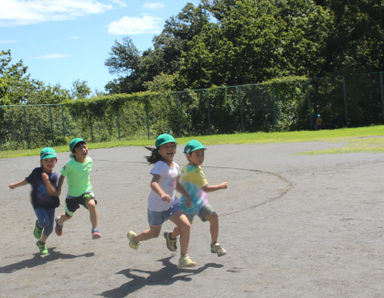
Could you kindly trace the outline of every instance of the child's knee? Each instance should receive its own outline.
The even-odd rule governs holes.
[[[89,200],[87,204],[87,208],[90,210],[95,210],[96,208],[96,204],[94,200]]]
[[[210,222],[218,222],[218,214],[215,212],[211,214],[206,217],[206,219]]]
[[[154,231],[150,230],[150,235],[152,238],[156,238],[159,237],[160,231]]]

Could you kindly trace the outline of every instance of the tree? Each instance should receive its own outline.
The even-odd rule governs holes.
[[[12,58],[11,51],[0,51],[0,103],[4,105],[35,104],[59,103],[70,98],[68,90],[62,89],[60,85],[50,86],[46,86],[40,81],[31,79],[29,74],[27,72],[28,67],[23,65],[22,59],[15,64],[12,64]]]
[[[77,99],[84,98],[88,97],[91,93],[91,89],[88,87],[87,82],[88,81],[81,81],[78,79],[73,82],[73,87],[71,91],[72,91],[71,93],[72,97]]]
[[[196,36],[189,44],[189,51],[183,53],[180,71],[179,88],[207,88],[213,85],[235,85],[259,82],[281,76],[310,74],[321,61],[318,56],[328,32],[329,14],[311,1],[301,0],[276,1],[262,0],[256,1],[250,0],[236,1],[222,0],[204,1],[205,8],[218,18],[216,22],[205,25],[200,35]]]

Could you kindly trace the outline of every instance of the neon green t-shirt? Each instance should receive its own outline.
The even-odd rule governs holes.
[[[90,180],[90,173],[92,169],[93,161],[91,157],[87,156],[85,162],[81,163],[77,161],[73,158],[63,167],[60,173],[67,178],[68,188],[68,195],[71,196],[76,197],[80,196],[85,193],[92,190],[92,186]]]

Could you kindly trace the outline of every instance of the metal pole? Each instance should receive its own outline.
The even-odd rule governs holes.
[[[62,122],[63,134],[63,138],[67,137],[66,136],[65,120],[64,113],[64,105],[61,105],[62,109]]]
[[[30,146],[30,145],[28,133],[28,125],[27,120],[26,107],[24,104],[23,108],[24,112],[24,118],[25,128],[25,132],[27,143],[27,147],[29,150]]]
[[[236,86],[237,95],[238,97],[238,101],[240,105],[240,119],[241,131],[242,131],[246,130],[244,128],[244,114],[243,101],[241,97],[240,88],[239,86]]]
[[[381,72],[379,73],[380,77],[380,89],[381,97],[382,111],[382,115],[384,121],[384,94],[383,77],[383,72]]]
[[[346,87],[346,82],[344,74],[343,76],[343,88],[344,102],[345,118],[345,124],[348,128],[348,108]]]
[[[52,109],[51,105],[49,105],[50,122],[51,126],[51,134],[52,146],[54,143],[54,135],[53,124]]]
[[[312,129],[313,129],[312,116],[312,106],[310,96],[311,96],[310,91],[310,81],[308,78],[307,83],[307,94],[308,110],[308,114],[309,128]]]
[[[211,118],[210,106],[209,95],[208,89],[204,90],[206,91],[205,93],[206,101],[208,116],[208,124],[209,132],[212,133]]]

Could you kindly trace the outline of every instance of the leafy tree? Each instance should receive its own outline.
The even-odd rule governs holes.
[[[69,93],[67,90],[61,88],[60,85],[50,86],[46,86],[40,81],[31,79],[29,74],[27,72],[28,67],[23,65],[22,59],[15,64],[12,64],[11,50],[0,52],[0,103],[3,105],[32,104],[36,104],[59,103],[70,98]]]
[[[84,98],[88,97],[91,93],[91,89],[88,87],[87,82],[88,81],[81,81],[78,79],[73,82],[73,86],[71,94],[72,94],[72,97],[77,99]]]
[[[217,17],[217,23],[211,23],[203,27],[202,33],[194,38],[189,44],[189,52],[184,52],[180,70],[179,88],[206,88],[212,85],[236,85],[259,82],[280,76],[309,74],[320,64],[318,56],[328,32],[329,14],[311,1],[300,0],[276,1],[262,0],[258,1],[246,0],[241,1],[218,0],[214,1],[204,1],[204,7]]]
[[[321,54],[325,59],[323,67],[323,73],[339,73],[354,72],[377,71],[383,70],[384,66],[384,2],[381,0],[363,0],[357,1],[329,0],[315,1],[331,13],[333,21],[333,26],[325,47]]]

